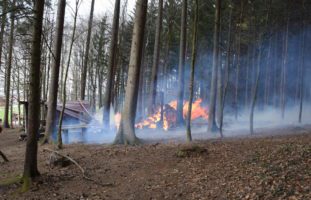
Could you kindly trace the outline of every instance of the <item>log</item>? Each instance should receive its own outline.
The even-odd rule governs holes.
[[[43,151],[48,151],[57,155],[63,157],[67,159],[77,166],[80,170],[82,174],[83,178],[89,181],[91,181],[99,185],[104,187],[107,186],[111,186],[115,185],[111,183],[105,183],[105,184],[98,182],[98,181],[91,178],[86,175],[86,172],[81,165],[78,164],[77,161],[76,161],[72,158],[66,155],[64,155],[57,151],[46,148],[44,148]]]
[[[3,159],[5,162],[9,162],[9,161],[2,151],[0,151],[0,155]]]

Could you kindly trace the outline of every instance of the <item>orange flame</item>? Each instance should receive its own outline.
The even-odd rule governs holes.
[[[121,118],[121,113],[116,113],[114,117],[115,123],[115,125],[117,129],[118,130],[120,126]]]
[[[176,121],[177,115],[176,117],[177,104],[177,100],[175,100],[168,103],[168,108],[172,109],[171,110],[171,111],[168,110],[164,110],[163,118],[163,128],[164,130],[168,130]],[[136,124],[135,127],[141,129],[146,127],[154,129],[158,127],[158,125],[162,126],[160,123],[161,117],[161,108],[159,107],[154,115],[150,116],[146,119]],[[208,111],[206,107],[201,107],[202,99],[197,99],[196,101],[192,103],[191,121],[192,120],[196,120],[194,119],[202,118],[206,120],[208,119]],[[189,101],[185,101],[183,107],[183,118],[186,119],[189,105]]]

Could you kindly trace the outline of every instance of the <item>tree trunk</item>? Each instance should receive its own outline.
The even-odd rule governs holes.
[[[214,28],[214,44],[213,57],[212,78],[211,82],[210,99],[209,109],[208,128],[208,132],[215,132],[218,130],[215,120],[216,122],[216,115],[215,117],[216,111],[216,105],[217,85],[217,77],[218,65],[219,43],[219,38],[220,32],[219,34],[220,24],[220,14],[221,0],[217,0],[216,3],[215,21]]]
[[[136,113],[137,103],[139,80],[143,45],[145,24],[146,20],[146,16],[148,3],[148,0],[137,0],[136,5],[136,10],[132,41],[129,67],[124,106],[122,114],[122,118],[119,130],[116,137],[115,142],[117,144],[136,144],[140,142],[135,133],[135,126],[134,128]]]
[[[159,57],[160,51],[161,42],[162,22],[163,4],[163,0],[159,0],[158,11],[157,23],[156,28],[155,41],[153,55],[153,61],[151,77],[151,84],[148,109],[148,114],[150,115],[154,113],[154,109],[155,107],[157,90],[158,80]]]
[[[288,53],[288,44],[289,26],[289,16],[287,16],[287,23],[285,36],[284,41],[284,51],[282,67],[281,78],[281,85],[280,89],[281,91],[280,102],[281,108],[282,118],[283,120],[285,116],[286,96],[286,87],[287,89],[286,83],[287,71]]]
[[[103,123],[105,128],[109,128],[110,120],[110,106],[112,102],[112,91],[114,87],[114,83],[116,63],[116,57],[118,41],[119,24],[120,8],[120,0],[116,0],[115,3],[114,13],[112,29],[112,36],[109,55],[108,71],[107,84],[105,91],[103,106],[104,106],[103,115]]]
[[[223,126],[224,110],[226,97],[228,89],[229,81],[230,70],[231,58],[231,44],[232,36],[231,32],[232,20],[232,13],[233,9],[231,4],[229,4],[230,8],[229,21],[228,33],[227,52],[226,65],[224,82],[224,86],[222,100],[221,109],[219,126],[220,132],[221,137],[223,137]]]
[[[81,91],[80,95],[81,100],[85,100],[86,80],[87,78],[88,58],[89,56],[90,43],[92,30],[93,19],[94,7],[95,0],[92,0],[91,5],[90,15],[88,24],[88,28],[86,44],[86,48],[85,52],[84,61],[82,69],[81,80]]]
[[[3,42],[3,38],[5,30],[6,19],[7,5],[7,0],[3,0],[2,7],[3,7],[2,14],[3,12],[2,16],[1,21],[0,43],[0,72],[1,70],[2,60],[2,56]]]
[[[26,149],[24,167],[23,178],[23,184],[22,191],[27,191],[30,186],[31,180],[40,175],[37,166],[37,153],[38,145],[37,141],[40,121],[38,113],[40,113],[40,96],[40,80],[41,50],[42,26],[43,17],[44,9],[44,0],[35,0],[34,14],[33,35],[31,57],[30,80],[30,85],[29,108],[28,135]]]
[[[239,118],[238,117],[239,92],[239,77],[240,73],[241,57],[241,31],[242,27],[241,26],[243,17],[244,5],[243,0],[241,0],[241,7],[239,23],[238,36],[238,42],[237,47],[238,45],[237,65],[236,75],[235,92],[235,119]]]
[[[69,68],[71,60],[71,57],[73,46],[75,39],[76,30],[76,26],[78,11],[79,4],[80,0],[76,0],[76,4],[75,9],[73,27],[72,34],[70,44],[68,58],[65,72],[64,83],[63,82],[64,87],[62,92],[63,98],[62,108],[59,119],[58,129],[57,136],[58,134],[57,147],[60,149],[62,149],[63,145],[62,138],[62,125],[64,113],[66,105],[66,86]]]
[[[253,91],[251,104],[250,119],[250,133],[251,135],[254,134],[254,115],[254,111],[257,99],[258,93],[259,81],[261,73],[260,67],[261,61],[262,48],[261,43],[261,36],[259,36],[259,39],[258,44],[259,50],[257,64],[257,72],[256,79]]]
[[[13,11],[12,11],[10,19],[11,23],[10,29],[9,46],[9,53],[8,62],[6,70],[6,74],[5,79],[6,79],[5,84],[5,109],[4,120],[3,124],[4,128],[9,128],[9,114],[10,94],[11,74],[12,66],[13,48],[14,38],[15,20],[15,13],[14,9],[16,1],[17,0],[13,0]]]
[[[306,34],[305,36],[307,30],[305,29],[305,25],[306,23],[304,18],[305,8],[305,0],[302,0],[302,22],[302,32],[303,30],[302,40],[300,62],[300,87],[299,85],[300,89],[298,90],[300,90],[299,115],[298,120],[300,124],[302,121],[303,104],[304,92],[304,82],[305,72],[304,68],[305,58],[305,40]]]
[[[18,124],[19,126],[23,125],[21,123],[21,114],[20,99],[20,67],[18,67],[17,70],[17,80],[16,85],[17,83],[17,89],[16,87],[17,91],[17,96],[18,112]]]
[[[189,99],[189,103],[187,115],[187,141],[190,142],[192,141],[191,128],[191,120],[192,106],[194,89],[194,77],[196,60],[197,48],[197,41],[198,23],[198,19],[199,11],[198,0],[195,0],[195,14],[193,26],[193,32],[192,48],[192,52],[191,71],[189,89],[189,94],[190,92]]]
[[[177,125],[184,125],[183,112],[184,91],[184,77],[185,59],[186,49],[187,29],[187,1],[189,0],[183,0],[182,10],[181,23],[180,41],[179,58],[178,77],[178,89],[177,108]]]
[[[63,37],[64,20],[65,12],[66,0],[59,0],[58,2],[58,6],[57,17],[55,37],[53,51],[52,69],[49,89],[48,104],[48,109],[46,122],[46,126],[44,142],[47,142],[50,136],[54,131],[55,121],[55,117],[57,105],[58,86],[59,84],[59,74],[61,57],[61,53]]]

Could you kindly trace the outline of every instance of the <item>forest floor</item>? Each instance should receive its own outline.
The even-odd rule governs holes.
[[[21,194],[19,190],[21,186],[19,183],[6,186],[0,186],[0,199],[121,199],[253,199],[311,199],[311,126],[293,127],[268,129],[252,137],[213,139],[202,141],[196,141],[192,144],[182,144],[172,141],[162,144],[153,142],[149,144],[138,146],[87,145],[79,144],[66,145],[62,153],[75,159],[86,171],[88,176],[97,182],[90,181],[83,178],[78,167],[72,164],[66,167],[52,167],[48,164],[50,153],[42,151],[45,147],[52,149],[53,145],[40,146],[38,156],[38,163],[41,176],[32,186],[31,191]],[[5,163],[0,159],[0,182],[20,175],[23,168],[24,154],[26,142],[19,142],[17,130],[5,130],[0,136],[0,150],[6,154],[10,162]]]

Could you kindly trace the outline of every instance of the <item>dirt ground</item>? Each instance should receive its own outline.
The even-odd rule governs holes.
[[[0,186],[0,199],[121,199],[248,199],[311,199],[311,126],[291,127],[285,129],[267,130],[261,133],[262,137],[249,137],[219,140],[198,141],[191,145],[171,142],[164,144],[155,143],[132,147],[128,146],[86,145],[78,144],[66,145],[62,153],[68,155],[77,161],[86,171],[88,176],[98,182],[89,181],[83,178],[77,166],[57,167],[51,168],[48,163],[50,152],[44,152],[42,148],[54,148],[50,145],[39,148],[38,164],[41,176],[33,185],[29,192],[21,194],[19,190],[22,185],[16,184],[5,186]],[[18,134],[16,130],[6,130],[0,136],[0,149],[6,154],[11,162],[5,163],[0,159],[0,182],[21,174],[23,167],[25,143],[18,141]],[[275,136],[266,136],[272,133]]]

